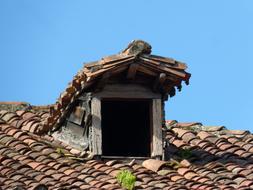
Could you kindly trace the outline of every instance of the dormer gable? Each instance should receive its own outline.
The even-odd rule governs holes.
[[[164,102],[170,97],[175,95],[176,89],[181,90],[183,80],[187,85],[189,82],[190,74],[185,71],[187,67],[185,64],[170,58],[163,57],[151,54],[151,46],[147,43],[141,40],[135,40],[128,45],[127,48],[118,54],[102,58],[101,60],[86,64],[76,75],[66,89],[60,96],[55,105],[51,107],[50,114],[38,133],[49,131],[55,138],[83,151],[89,151],[94,155],[100,157],[122,156],[127,157],[153,157],[162,158],[163,154],[163,143],[162,126],[164,126]]]

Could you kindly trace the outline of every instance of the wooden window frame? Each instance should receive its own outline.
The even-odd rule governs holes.
[[[128,84],[121,85],[117,84],[113,85],[107,85],[102,92],[94,93],[92,96],[91,104],[92,122],[92,151],[95,156],[102,156],[102,133],[101,118],[102,120],[101,113],[101,101],[104,99],[128,99],[132,100],[141,99],[151,100],[151,118],[150,116],[151,124],[151,140],[150,138],[151,146],[151,157],[161,159],[163,155],[162,123],[162,104],[161,95],[157,93],[152,92],[150,89],[140,85]]]

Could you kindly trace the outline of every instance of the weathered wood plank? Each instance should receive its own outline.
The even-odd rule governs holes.
[[[153,121],[152,126],[153,135],[152,140],[152,151],[151,156],[154,157],[161,157],[163,153],[162,140],[162,117],[161,110],[162,112],[161,103],[161,99],[153,99],[152,102],[152,123]]]
[[[109,84],[105,86],[102,92],[95,93],[94,96],[98,97],[99,98],[131,98],[135,99],[142,98],[147,98],[145,99],[152,98],[150,99],[157,98],[157,99],[161,98],[161,94],[152,92],[149,88],[140,85],[134,84],[126,84],[122,85],[118,84],[110,85]]]
[[[127,79],[134,80],[134,78],[135,78],[138,67],[138,64],[134,63],[135,64],[131,64],[129,67],[127,75]]]
[[[102,153],[102,137],[101,120],[101,102],[99,98],[94,97],[91,101],[92,125],[92,151],[94,155],[101,155]]]
[[[151,60],[141,57],[140,58],[143,62],[144,60],[144,63],[151,66],[155,69],[160,71],[161,72],[167,72],[183,78],[185,78],[186,77],[186,73],[182,71],[178,70],[177,70],[174,68],[169,68],[162,64],[161,64],[158,62]]]
[[[142,71],[141,72],[143,71],[143,73],[147,72],[148,75],[157,76],[157,73],[163,73],[163,71],[162,70],[158,70],[152,66],[149,65],[144,63],[141,63],[138,69],[138,71]],[[170,73],[168,73],[166,74],[167,78],[168,79],[172,81],[176,81],[181,80],[178,76],[173,75]]]
[[[108,80],[111,75],[111,73],[109,72],[105,72],[107,73],[104,73],[100,80],[99,80],[95,89],[97,89],[94,91],[99,91],[103,89],[105,86]]]
[[[124,60],[118,61],[116,61],[111,63],[103,64],[103,69],[110,68],[121,65],[122,64],[133,61],[134,59],[134,57],[131,57]]]
[[[104,66],[101,65],[102,68],[100,68],[96,70],[93,72],[92,73],[92,69],[91,67],[91,71],[86,72],[87,77],[92,77],[90,76],[94,77],[100,75],[102,73],[112,69],[115,67],[116,68],[121,67],[125,65],[131,64],[133,62],[131,61],[135,59],[133,58],[129,58],[129,59],[121,61],[111,64]]]
[[[84,130],[83,128],[69,121],[66,123],[66,127],[64,126],[62,126],[61,131],[56,131],[51,135],[55,138],[66,144],[68,144],[76,149],[83,151],[87,149],[89,144],[88,139],[83,136]]]
[[[159,56],[153,55],[142,55],[142,57],[156,61],[166,63],[166,66],[171,68],[180,69],[178,70],[183,70],[187,69],[187,68],[186,64],[183,63],[175,60],[171,58]]]
[[[119,66],[115,68],[114,68],[110,71],[112,75],[118,74],[119,73],[127,69],[128,65],[132,63],[126,63],[125,66]]]
[[[73,110],[68,119],[70,121],[76,124],[81,125],[83,120],[83,115],[84,117],[85,112],[84,108],[80,107],[81,106],[76,106]]]
[[[133,58],[135,56],[131,55],[121,54],[117,54],[115,55],[107,56],[102,58],[101,61],[102,59],[102,63],[103,65],[115,62],[117,62],[129,59],[129,58]]]
[[[148,68],[143,64],[140,64],[138,68],[138,72],[139,71],[145,74],[152,76],[156,76],[157,74],[157,72],[155,72]]]
[[[101,59],[102,60],[86,63],[85,62],[84,68],[92,69],[90,68],[97,66],[110,64],[116,62],[117,62],[128,59],[128,58],[132,58],[135,56],[131,55],[121,55],[123,54],[119,55],[118,54],[116,55],[108,56]]]

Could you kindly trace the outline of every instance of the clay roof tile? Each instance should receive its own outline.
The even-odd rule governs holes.
[[[131,171],[137,178],[136,187],[150,189],[244,189],[253,187],[253,136],[249,131],[237,130],[229,130],[222,126],[204,126],[199,122],[183,123],[172,120],[166,121],[167,128],[163,130],[166,142],[164,149],[164,161],[154,159],[138,160],[128,164],[131,161],[106,159],[98,160],[91,158],[89,161],[82,157],[82,151],[78,150],[67,144],[57,140],[48,133],[57,122],[61,122],[64,117],[81,91],[90,87],[106,72],[119,67],[124,70],[128,68],[130,64],[138,59],[142,62],[140,66],[148,69],[152,68],[150,75],[162,72],[169,73],[178,80],[187,82],[190,76],[185,70],[187,65],[169,58],[151,55],[147,44],[140,42],[133,44],[138,50],[133,50],[132,45],[119,54],[103,58],[99,61],[85,65],[70,83],[56,104],[47,106],[33,106],[26,104],[19,110],[0,110],[0,186],[8,190],[13,185],[20,185],[26,189],[39,189],[44,183],[45,188],[58,189],[64,188],[71,189],[122,189],[116,178],[120,171],[125,169]],[[11,106],[21,106],[24,104],[7,104]],[[142,68],[141,72],[148,72]],[[139,47],[145,44],[145,48]],[[173,77],[167,80],[172,81]]]

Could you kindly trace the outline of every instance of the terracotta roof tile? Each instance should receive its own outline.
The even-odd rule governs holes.
[[[158,160],[156,160],[150,159],[145,161],[141,164],[148,169],[153,170],[151,171],[157,172],[162,166],[166,164],[166,162]]]
[[[127,55],[118,55],[105,58],[98,62],[86,66],[84,69],[86,73],[82,72],[76,75],[71,83],[66,90],[61,96],[58,103],[44,109],[46,110],[51,108],[52,113],[33,108],[19,111],[13,110],[0,110],[0,185],[2,189],[13,189],[18,185],[24,189],[33,189],[39,185],[44,185],[50,189],[122,189],[116,178],[117,174],[122,170],[126,169],[132,172],[137,178],[136,187],[140,189],[204,189],[253,189],[253,135],[246,131],[241,131],[229,130],[222,126],[204,126],[200,123],[196,122],[192,123],[179,123],[175,120],[166,122],[167,128],[163,130],[166,143],[165,150],[165,161],[149,159],[143,161],[133,162],[130,164],[123,160],[88,160],[82,157],[82,152],[74,148],[55,139],[49,134],[44,133],[51,129],[52,125],[62,117],[79,91],[84,88],[88,81],[94,81],[100,73],[96,72],[96,67],[103,65],[117,64],[121,62],[132,60],[135,56]],[[187,75],[182,69],[184,65],[180,64],[176,66],[175,61],[169,59],[148,55],[141,58],[145,61],[150,60],[155,64],[158,59],[162,62],[168,62],[170,70],[176,67],[181,67],[181,73],[175,73],[181,76],[182,74]],[[99,68],[97,71],[103,72]]]

